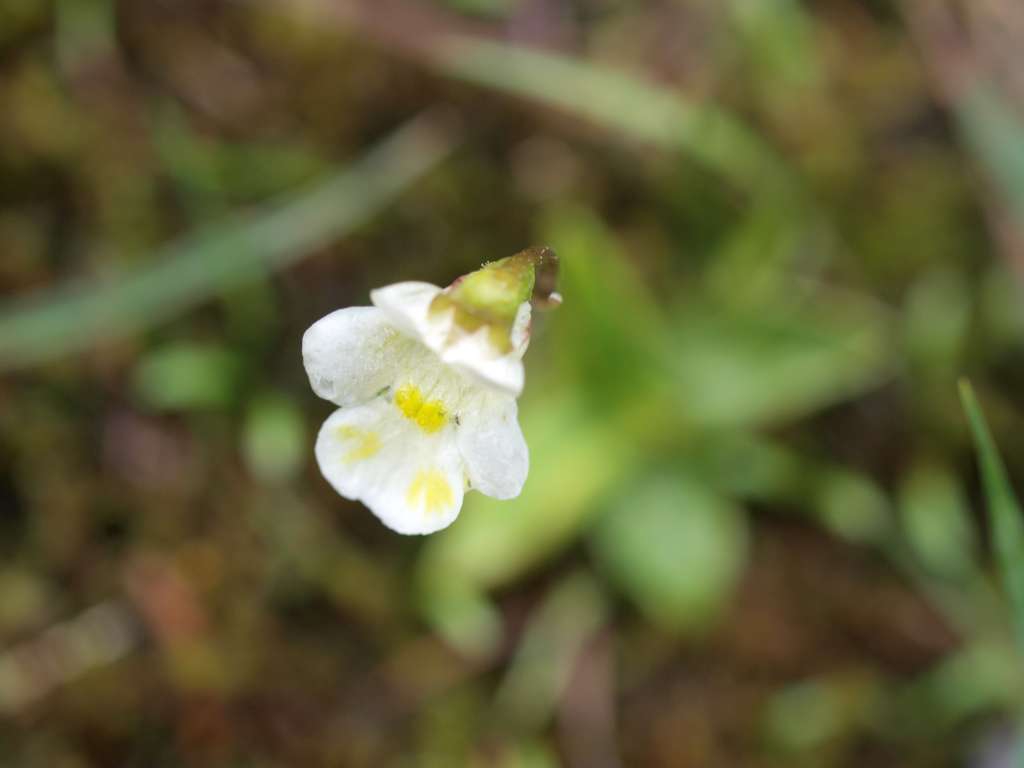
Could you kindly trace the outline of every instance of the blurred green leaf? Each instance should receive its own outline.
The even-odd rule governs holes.
[[[235,398],[241,379],[242,364],[238,356],[223,345],[186,342],[177,342],[147,353],[140,361],[134,373],[135,390],[143,402],[150,407],[163,410],[186,410],[227,407]]]
[[[612,232],[591,210],[574,207],[559,207],[549,212],[542,224],[542,240],[553,244],[561,259],[560,289],[569,307],[553,320],[554,345],[564,351],[553,364],[569,366],[578,379],[581,390],[591,398],[591,405],[601,413],[650,391],[671,389],[668,320],[660,310],[653,295],[624,256]]]
[[[274,483],[292,479],[303,467],[308,452],[306,428],[302,413],[294,401],[283,395],[262,395],[251,403],[246,416],[242,438],[243,455],[251,472],[264,481]]]
[[[981,315],[987,335],[997,347],[1014,349],[1024,343],[1024,287],[1006,262],[1001,261],[990,266],[985,275],[980,289]]]
[[[787,506],[798,505],[806,499],[809,481],[818,475],[818,468],[805,458],[788,449],[779,441],[753,433],[733,430],[712,430],[689,442],[683,455],[685,465],[720,493],[736,499],[775,503]]]
[[[745,562],[748,535],[745,518],[739,511],[707,488],[691,480],[678,476],[642,480],[631,486],[631,490],[615,502],[594,528],[592,540],[595,552],[605,571],[652,621],[674,630],[692,630],[704,627],[721,610],[737,582]]]
[[[957,113],[969,145],[985,169],[1000,187],[1011,208],[1019,218],[1024,218],[1024,124],[1011,107],[994,87],[984,83],[974,83],[957,104]]]
[[[730,0],[726,4],[739,34],[742,38],[744,52],[751,57],[754,70],[757,76],[765,81],[762,87],[767,95],[790,98],[800,93],[800,89],[815,84],[821,75],[821,63],[816,49],[811,22],[803,5],[795,0]]]
[[[860,725],[877,705],[879,684],[877,680],[862,674],[847,675],[807,680],[784,687],[772,696],[764,708],[762,727],[765,737],[771,747],[794,753],[817,749],[840,738]]]
[[[455,645],[479,656],[496,650],[500,635],[496,615],[484,596],[487,590],[513,581],[569,545],[589,522],[600,500],[631,474],[643,454],[638,436],[651,434],[660,417],[656,408],[639,408],[633,413],[609,412],[604,419],[596,419],[573,404],[549,398],[535,400],[522,413],[523,430],[531,450],[530,477],[520,497],[510,503],[471,493],[456,524],[425,541],[418,568],[419,609]]]
[[[1007,477],[1006,470],[972,386],[965,380],[960,381],[961,400],[968,419],[974,440],[991,524],[992,546],[1009,602],[1018,644],[1024,649],[1024,522],[1020,505]]]
[[[468,658],[484,659],[489,657],[499,648],[503,638],[502,616],[475,581],[462,581],[459,573],[453,574],[443,570],[444,556],[435,554],[433,559],[421,560],[421,573],[417,589],[419,611],[435,630],[450,645]]]
[[[790,751],[802,751],[820,746],[836,736],[841,728],[840,706],[833,689],[822,681],[807,681],[784,689],[773,696],[767,707],[764,726],[766,737],[772,745]]]
[[[506,18],[515,7],[513,0],[445,0],[445,4],[462,13],[497,19]]]
[[[697,304],[690,305],[678,314],[674,369],[680,405],[692,422],[705,426],[737,426],[777,422],[806,415],[826,405],[843,400],[880,383],[891,371],[892,349],[889,342],[887,318],[870,305],[826,294],[798,302],[791,299],[787,306],[772,305],[725,311]]]
[[[977,553],[977,543],[965,495],[955,475],[943,468],[924,465],[916,468],[905,479],[900,492],[900,512],[904,533],[913,553],[927,572],[936,575],[959,579],[972,572]]]
[[[813,261],[809,260],[805,241],[809,236],[807,218],[780,206],[777,200],[767,200],[758,203],[732,226],[727,236],[713,251],[702,275],[703,292],[718,305],[739,308],[750,307],[790,295],[798,261],[800,275],[810,275],[831,251],[822,244],[815,244]]]
[[[531,618],[506,675],[496,695],[495,709],[519,731],[533,731],[545,728],[562,697],[575,663],[585,644],[601,626],[605,619],[604,597],[594,581],[587,573],[575,572],[559,583],[547,596]]]
[[[814,500],[815,512],[826,528],[839,537],[858,544],[883,544],[889,537],[893,521],[889,501],[884,491],[869,476],[843,468],[834,468],[821,472],[815,483],[817,487]]]
[[[711,104],[690,102],[674,92],[618,70],[556,54],[462,36],[449,36],[435,56],[440,68],[449,75],[544,103],[622,132],[632,138],[689,154],[747,191],[777,191],[792,184],[791,172],[762,139],[731,114]]]
[[[221,215],[229,204],[259,199],[306,182],[325,169],[326,162],[308,147],[296,144],[279,144],[215,140],[196,131],[178,109],[167,107],[160,111],[155,130],[156,147],[162,164],[175,181],[184,204],[194,216]]]
[[[790,278],[784,290],[770,292],[753,303],[715,305],[681,296],[675,297],[681,309],[670,315],[633,270],[612,233],[594,214],[581,208],[561,207],[551,210],[544,221],[542,240],[551,243],[563,258],[562,288],[568,305],[555,324],[555,344],[566,352],[554,363],[575,367],[581,386],[601,411],[639,396],[675,398],[675,421],[703,427],[746,426],[799,417],[878,385],[892,372],[891,318],[880,305],[834,291],[804,287],[795,292]]]
[[[235,285],[295,261],[361,225],[393,201],[415,181],[443,160],[451,150],[452,140],[435,115],[424,115],[405,125],[342,172],[317,185],[262,210],[238,216],[198,232],[160,250],[152,266],[127,275],[87,285],[58,289],[0,306],[0,369],[32,365],[148,328]]]
[[[951,269],[936,268],[928,271],[911,286],[904,313],[904,336],[908,353],[913,361],[945,373],[956,365],[964,348],[971,320],[972,298],[967,280],[963,274]],[[943,375],[944,383],[948,384],[948,376]]]
[[[1022,682],[1019,658],[1010,648],[996,645],[973,644],[943,659],[919,679],[892,698],[894,709],[883,725],[905,737],[911,732],[936,733],[983,713],[1012,704],[1020,691]]]
[[[95,0],[85,3],[74,0],[58,0],[55,5],[56,33],[56,55],[65,72],[71,72],[80,67],[87,66],[98,58],[112,54],[116,46],[116,27],[114,3],[110,0]],[[24,0],[15,0],[7,5],[26,7],[32,5]]]

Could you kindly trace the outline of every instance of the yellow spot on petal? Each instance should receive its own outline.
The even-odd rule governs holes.
[[[395,404],[407,418],[414,419],[423,405],[423,397],[421,392],[418,387],[410,384],[405,384],[396,391],[395,398]]]
[[[407,503],[412,507],[421,506],[427,515],[434,515],[442,512],[454,503],[454,495],[450,485],[442,473],[437,470],[425,470],[418,473],[410,485],[407,494]]]
[[[448,413],[442,401],[436,400],[425,401],[422,392],[417,386],[410,384],[405,384],[396,391],[394,400],[395,404],[406,418],[417,424],[424,432],[435,433],[445,426],[448,420]]]
[[[368,459],[377,454],[381,448],[381,442],[377,433],[350,426],[343,426],[338,429],[338,435],[344,440],[358,441],[356,445],[342,458],[346,463],[352,463]]]

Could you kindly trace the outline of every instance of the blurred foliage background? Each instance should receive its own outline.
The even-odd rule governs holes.
[[[588,766],[1012,766],[1024,711],[1024,536],[1008,485],[1024,482],[1024,12],[1018,0],[239,0],[4,0],[0,12],[0,758],[2,766]],[[331,491],[312,462],[312,438],[331,408],[310,393],[298,352],[303,329],[335,307],[366,303],[370,288],[410,278],[440,283],[538,242],[561,254],[564,307],[537,322],[520,411],[533,465],[523,497],[503,504],[472,494],[454,527],[428,539],[401,538]],[[1009,472],[1004,477],[980,423],[991,524],[956,380],[971,378]]]

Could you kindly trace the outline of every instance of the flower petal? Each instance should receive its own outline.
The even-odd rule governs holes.
[[[460,424],[457,430],[457,439],[471,487],[497,499],[510,499],[519,495],[527,477],[529,466],[529,455],[527,446],[517,419],[517,403],[512,396],[486,393],[479,407],[464,410],[460,415]]]
[[[453,324],[451,313],[438,316],[430,314],[430,308],[433,301],[443,290],[437,286],[423,282],[401,282],[371,291],[371,300],[389,319],[392,324],[436,352],[446,343]]]
[[[482,329],[473,334],[465,336],[439,352],[442,361],[490,387],[514,396],[520,396],[524,385],[524,367],[522,361],[530,340],[531,305],[525,301],[519,308],[510,335],[512,350],[503,356],[495,351],[486,329]]]
[[[319,396],[343,406],[366,401],[393,382],[401,359],[410,342],[395,330],[385,313],[373,307],[354,307],[335,311],[316,322],[304,334],[302,345],[303,361],[313,390]]]
[[[442,361],[474,379],[478,382],[494,389],[513,396],[521,394],[524,384],[524,368],[520,353],[515,350],[505,355],[498,355],[488,337],[487,329],[483,328],[474,333],[463,336],[454,343],[438,352]]]
[[[510,339],[515,353],[520,359],[524,356],[529,344],[531,332],[532,308],[530,302],[524,302],[519,307],[511,330]]]
[[[519,308],[511,333],[512,350],[504,355],[494,347],[486,327],[470,334],[454,327],[453,312],[430,313],[431,303],[443,290],[431,284],[420,282],[402,282],[371,291],[372,302],[385,313],[394,325],[436,353],[442,361],[468,375],[480,383],[516,396],[523,392],[524,372],[521,360],[529,341],[530,303],[525,301]]]
[[[338,410],[327,419],[319,433],[315,450],[317,461],[324,476],[343,497],[363,502],[387,527],[404,534],[428,534],[444,528],[453,522],[461,509],[465,488],[463,464],[450,427],[436,433],[427,433],[403,415],[390,398],[381,397],[365,404]]]

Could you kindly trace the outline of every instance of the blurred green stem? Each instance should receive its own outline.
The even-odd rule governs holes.
[[[969,382],[962,380],[959,385],[962,403],[970,424],[976,447],[983,486],[991,522],[992,546],[1009,602],[1018,645],[1024,651],[1024,521],[1021,508],[1010,485],[1006,470],[974,391]]]
[[[413,119],[339,173],[306,190],[251,213],[238,215],[161,248],[152,265],[120,277],[72,287],[62,286],[29,298],[0,304],[0,369],[18,368],[51,360],[86,348],[104,340],[142,331],[226,290],[266,272],[286,266],[359,227],[397,199],[399,195],[448,156],[455,142],[446,120],[432,111]]]
[[[432,64],[447,75],[546,104],[619,131],[633,139],[649,142],[665,149],[683,151],[746,191],[788,196],[791,204],[798,193],[791,171],[764,140],[732,114],[712,104],[685,100],[679,94],[624,72],[557,54],[465,36],[448,36],[433,52]]]

